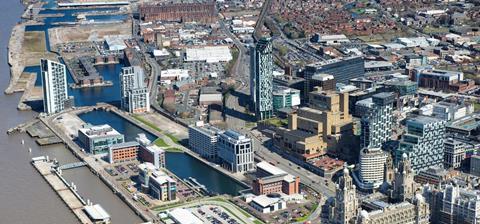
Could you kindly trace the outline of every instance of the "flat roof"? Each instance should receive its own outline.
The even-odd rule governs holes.
[[[256,204],[257,204],[262,207],[267,207],[279,201],[279,199],[277,198],[271,198],[265,195],[260,195],[258,196],[253,198],[252,201],[253,202]]]
[[[203,224],[203,221],[201,220],[197,217],[191,212],[186,209],[182,208],[177,208],[170,211],[169,212],[169,216],[178,223],[181,224]]]
[[[285,171],[265,161],[263,161],[256,164],[258,170],[258,168],[259,168],[271,174],[272,175],[277,175],[288,174]]]
[[[115,144],[110,146],[111,149],[119,149],[123,148],[139,146],[139,143],[136,141],[128,141],[130,142],[126,142]]]
[[[86,206],[85,205],[84,209],[88,216],[95,220],[106,220],[110,219],[110,215],[103,209],[101,205],[97,204],[94,205]]]
[[[99,125],[93,126],[89,125],[84,128],[78,130],[89,137],[92,137],[107,136],[122,135],[108,124],[102,124],[104,125]]]

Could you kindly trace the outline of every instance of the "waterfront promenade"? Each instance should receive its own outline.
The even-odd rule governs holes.
[[[212,168],[231,178],[236,182],[242,186],[246,188],[251,188],[245,181],[243,174],[234,174],[215,164],[213,164],[188,148],[176,142],[171,138],[167,136],[163,133],[156,130],[152,128],[146,124],[130,116],[126,113],[114,107],[109,107],[110,111],[121,117],[131,123],[137,126],[155,136],[158,138],[163,138],[164,142],[172,148],[176,148],[181,150],[185,153],[191,156]]]
[[[87,167],[96,175],[123,201],[141,218],[146,222],[153,221],[158,219],[155,215],[150,212],[147,207],[141,206],[134,202],[127,191],[123,187],[115,185],[115,181],[95,160],[95,158],[89,157],[87,155],[72,139],[55,125],[53,121],[59,114],[51,117],[40,117],[40,120],[56,135],[63,140],[66,146],[77,158],[86,163]],[[101,106],[97,106],[87,107],[81,108],[82,111],[86,111],[100,108],[105,108],[105,104]]]
[[[93,223],[88,217],[83,210],[85,203],[78,194],[74,191],[73,187],[68,185],[64,179],[63,180],[58,172],[53,169],[55,163],[46,160],[37,160],[32,162],[32,164],[36,169],[53,189],[71,210],[82,224],[91,224]]]

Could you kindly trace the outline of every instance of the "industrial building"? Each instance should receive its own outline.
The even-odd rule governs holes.
[[[216,21],[217,15],[215,7],[215,1],[206,0],[202,1],[192,1],[188,2],[178,1],[170,1],[154,3],[149,3],[141,4],[139,7],[140,18],[146,22],[160,21],[177,22],[188,22],[209,23],[213,23]]]
[[[66,68],[63,64],[49,60],[45,59],[41,59],[41,71],[43,91],[43,105],[45,113],[50,114],[58,113],[64,110],[66,102],[69,100],[68,96],[67,87]]]
[[[124,142],[124,135],[120,133],[107,124],[103,125],[94,126],[87,124],[78,130],[78,139],[82,144],[83,147],[85,147],[86,151],[92,154],[107,153],[110,146]]]
[[[206,46],[208,47],[196,48],[188,48],[186,49],[184,61],[189,62],[195,61],[202,62],[213,63],[224,62],[228,62],[232,60],[233,58],[231,54],[230,49],[228,46]]]
[[[252,145],[252,140],[241,134],[232,130],[228,130],[224,132],[219,134],[218,145],[218,156],[221,161],[222,166],[228,170],[234,173],[241,173],[253,171],[255,169],[254,158],[254,149]]]

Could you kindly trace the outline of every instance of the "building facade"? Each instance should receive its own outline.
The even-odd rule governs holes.
[[[251,83],[251,94],[255,107],[255,111],[257,120],[263,120],[271,118],[273,115],[273,53],[272,55],[273,47],[270,39],[263,38],[258,41],[256,47],[251,47],[250,56],[251,54],[250,67],[251,71],[250,75]]]
[[[138,165],[139,171],[138,179],[141,191],[150,195],[155,199],[163,201],[171,201],[176,200],[176,195],[177,189],[175,180],[164,172],[160,170],[151,163],[146,162]]]
[[[211,23],[215,21],[217,16],[215,6],[215,1],[182,2],[176,2],[173,1],[169,2],[164,2],[153,4],[143,4],[139,6],[140,17],[143,21],[148,22],[158,21],[179,22],[190,22]]]
[[[395,95],[392,93],[388,93],[379,93],[372,96],[373,107],[362,117],[361,122],[361,147],[382,147],[382,144],[386,142],[391,139],[392,134],[393,118],[393,104],[395,100]]]
[[[431,215],[431,223],[436,224],[455,224],[457,223],[472,224],[480,222],[480,192],[477,190],[472,190],[467,188],[463,188],[450,184],[438,187],[428,186],[423,187],[423,193],[430,205],[435,211],[435,215]]]
[[[150,111],[150,101],[148,88],[145,84],[145,77],[144,72],[142,68],[138,66],[134,66],[130,67],[123,67],[120,76],[121,104],[121,108],[131,113],[142,113]]]
[[[329,223],[336,224],[344,224],[353,223],[358,214],[359,202],[356,193],[356,188],[350,176],[346,163],[343,170],[343,174],[340,178],[336,187],[336,193],[334,201],[332,207],[329,212]]]
[[[370,190],[375,189],[379,187],[383,184],[384,180],[384,172],[385,164],[387,159],[387,155],[382,149],[378,148],[364,148],[360,151],[358,168],[357,172],[354,172],[354,178],[357,183],[358,187],[363,190]]]
[[[429,224],[430,212],[429,207],[422,195],[416,195],[412,202],[403,202],[396,204],[383,204],[379,209],[369,212],[362,210],[356,222],[358,224],[403,224],[407,223],[416,224]]]
[[[462,142],[456,140],[452,138],[449,138],[445,140],[444,147],[444,157],[443,162],[444,168],[448,169],[449,168],[455,168],[453,169],[459,168],[462,166],[462,162],[466,159],[466,145]]]
[[[126,142],[113,145],[109,147],[108,158],[108,162],[111,163],[123,162],[128,161],[132,161],[137,159],[138,155],[139,144],[135,141],[130,141],[132,142]]]
[[[272,165],[265,161],[263,161],[257,164],[257,179],[253,180],[252,185],[252,190],[254,194],[259,195],[266,195],[274,193],[283,193],[288,195],[295,194],[299,194],[300,190],[299,188],[300,178],[287,173],[284,171]]]
[[[110,126],[105,124],[105,125],[92,126],[88,124],[78,130],[78,138],[79,140],[85,148],[88,153],[94,154],[107,153],[110,146],[124,142],[124,136]]]
[[[315,74],[319,74],[323,73],[332,75],[338,84],[339,83],[348,84],[350,79],[351,79],[363,76],[365,72],[365,66],[363,57],[354,56],[352,57],[342,58],[323,61],[318,63],[306,66],[304,73],[305,83],[306,89],[311,86],[310,82]]]
[[[392,182],[392,188],[389,193],[392,200],[396,202],[403,202],[414,197],[415,192],[414,171],[412,168],[411,162],[406,154],[403,154],[402,157],[394,171],[394,179]]]
[[[276,111],[283,108],[291,108],[300,105],[300,90],[293,89],[280,86],[277,86],[273,92],[273,107],[274,111]]]
[[[218,148],[217,150],[218,135],[223,132],[223,130],[202,122],[197,122],[197,124],[189,126],[189,145],[191,149],[201,155],[201,156],[210,160],[217,161]]]
[[[66,68],[63,64],[49,60],[45,59],[41,59],[41,71],[43,91],[43,102],[44,112],[48,114],[52,114],[60,112],[65,109],[65,104],[68,100],[67,85],[68,85],[66,75]]]
[[[418,116],[416,117],[407,119],[406,124],[407,133],[403,135],[398,147],[395,151],[395,161],[399,161],[403,154],[407,154],[411,161],[413,169],[416,171],[424,170],[432,166],[438,166],[443,165],[444,141],[446,121],[426,116]]]
[[[165,168],[165,162],[166,164],[165,155],[165,150],[164,150],[160,147],[154,144],[147,138],[145,134],[139,134],[137,138],[136,139],[139,144],[140,144],[138,154],[139,161],[146,162],[153,164],[156,168],[160,169],[161,168]]]
[[[419,87],[428,88],[438,90],[444,90],[446,91],[450,89],[450,86],[458,83],[463,81],[463,72],[451,71],[441,70],[435,69],[431,67],[418,67],[413,70],[412,81],[416,81]]]
[[[220,134],[219,133],[218,146],[218,156],[221,161],[223,167],[234,173],[240,173],[249,172],[255,170],[254,157],[254,149],[252,145],[252,140],[241,134],[232,130],[228,130]]]
[[[353,139],[353,131],[352,118],[348,111],[348,93],[338,93],[331,91],[315,91],[310,93],[310,107],[305,107],[299,108],[297,112],[288,116],[288,128],[281,127],[276,129],[276,133],[274,137],[274,142],[275,146],[283,150],[289,151],[299,158],[306,160],[317,158],[327,153],[327,146],[332,153],[336,153],[340,156],[353,154],[349,151],[352,147]]]

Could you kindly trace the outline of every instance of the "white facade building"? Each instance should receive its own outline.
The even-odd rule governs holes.
[[[223,133],[219,134],[218,147],[218,156],[222,163],[222,166],[234,173],[240,173],[252,171],[255,169],[254,162],[254,151],[251,139],[239,133],[232,130],[228,130]]]
[[[255,197],[251,200],[249,204],[256,210],[262,213],[270,213],[275,212],[279,210],[286,209],[286,202],[279,198],[272,198],[265,195],[260,195]]]
[[[66,72],[66,68],[63,64],[49,60],[41,59],[41,69],[43,92],[43,100],[44,112],[48,114],[52,114],[62,112],[65,108],[65,103],[68,99],[67,86]]]
[[[125,110],[131,113],[142,113],[150,111],[150,102],[149,93],[148,89],[145,84],[145,77],[144,72],[142,68],[137,66],[130,67],[123,67],[120,75],[121,97],[121,107]]]
[[[361,189],[368,190],[375,189],[381,186],[384,180],[384,170],[385,164],[387,160],[387,154],[380,148],[364,148],[360,151],[358,169],[354,176],[355,181],[357,182],[357,186]]]
[[[194,126],[193,125],[189,127],[189,145],[191,149],[199,154],[203,157],[213,160],[216,160],[217,156],[217,150],[218,134],[222,133],[223,131],[215,127],[208,124],[204,124],[204,123],[200,121]]]
[[[194,61],[203,61],[209,63],[227,62],[233,59],[230,50],[228,46],[207,46],[209,47],[197,48],[190,48],[186,49],[186,52],[184,60],[185,61],[189,62]]]
[[[444,167],[445,169],[452,168],[460,168],[463,161],[466,157],[466,146],[463,142],[457,141],[451,138],[449,138],[445,140],[444,147],[445,145],[444,152]]]

